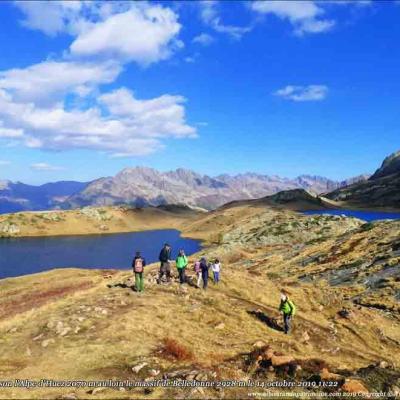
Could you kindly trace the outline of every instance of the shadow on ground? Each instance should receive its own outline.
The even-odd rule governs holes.
[[[258,310],[257,311],[251,310],[252,311],[247,311],[247,313],[253,316],[265,324],[272,329],[282,332],[284,331],[282,327],[277,322],[276,318],[270,317],[263,312]]]

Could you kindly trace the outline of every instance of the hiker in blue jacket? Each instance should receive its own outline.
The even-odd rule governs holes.
[[[209,265],[205,257],[202,257],[200,260],[200,266],[203,283],[203,289],[205,290],[207,289],[209,273]]]

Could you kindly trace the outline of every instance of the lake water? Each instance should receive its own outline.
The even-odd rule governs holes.
[[[126,269],[131,268],[132,259],[136,250],[140,250],[147,263],[158,261],[159,252],[166,241],[171,245],[173,260],[180,248],[184,249],[187,255],[193,254],[201,249],[200,242],[192,239],[182,238],[178,230],[154,230],[140,232],[98,235],[22,238],[0,238],[0,278],[12,277],[39,272],[55,268],[71,267],[88,268],[105,268]]]
[[[314,210],[304,211],[303,214],[310,215],[319,215],[323,214],[334,215],[344,215],[361,219],[369,222],[377,220],[390,219],[400,219],[400,213],[381,212],[375,211],[346,210],[340,209],[336,209],[334,210]]]

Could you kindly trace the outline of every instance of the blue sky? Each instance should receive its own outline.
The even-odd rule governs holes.
[[[254,172],[292,177],[306,173],[340,179],[375,170],[385,156],[400,148],[399,122],[400,64],[400,3],[388,1],[266,1],[260,2],[86,2],[1,2],[0,14],[0,178],[37,184],[62,179],[87,180],[115,174],[124,167],[143,165],[165,170],[184,167],[208,174]]]

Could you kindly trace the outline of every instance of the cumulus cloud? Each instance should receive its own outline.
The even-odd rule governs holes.
[[[54,36],[62,32],[75,33],[80,24],[81,18],[80,14],[82,10],[84,3],[73,1],[16,1],[15,5],[21,10],[24,16],[20,23],[27,28],[41,31],[50,36]]]
[[[5,71],[0,71],[0,88],[5,90],[12,95],[14,100],[24,102],[36,102],[34,103],[47,102],[62,99],[67,93],[74,92],[78,95],[86,95],[99,85],[113,82],[119,74],[122,69],[120,65],[113,62],[98,63],[63,61],[59,62],[53,61],[46,61],[24,68],[12,69]]]
[[[289,85],[285,87],[276,91],[274,95],[281,97],[285,99],[294,101],[298,102],[313,101],[320,101],[326,98],[328,91],[328,87],[324,85],[319,85],[297,86]]]
[[[35,163],[30,165],[31,169],[38,171],[55,171],[64,170],[65,168],[58,166],[51,165],[47,163],[43,162],[39,162],[41,163]]]
[[[170,57],[174,50],[182,45],[177,37],[181,28],[177,15],[171,8],[142,2],[39,2],[16,2],[25,17],[21,22],[27,28],[39,30],[51,36],[63,33],[74,37],[69,50],[65,52],[62,61],[46,61],[23,68],[15,68],[0,72],[0,140],[4,145],[17,143],[32,148],[59,151],[73,149],[90,149],[104,152],[117,157],[150,154],[162,148],[167,138],[196,138],[196,129],[187,124],[185,117],[185,97],[166,94],[150,99],[139,99],[130,89],[122,88],[109,92],[103,92],[103,85],[115,82],[126,62],[135,62],[142,65],[148,65]],[[36,169],[43,170],[48,166],[38,164]]]
[[[144,65],[166,59],[178,48],[182,47],[183,43],[176,39],[181,27],[177,20],[177,16],[171,9],[158,6],[136,6],[125,12],[113,15],[101,22],[95,23],[79,35],[71,45],[70,50],[73,55],[86,56],[100,56],[115,57],[124,61],[135,61]]]
[[[135,62],[146,65],[166,59],[172,55],[175,50],[183,47],[183,43],[177,38],[181,28],[177,15],[171,8],[143,2],[105,2],[87,1],[83,2],[69,1],[43,1],[27,2],[23,1],[15,3],[25,16],[20,23],[27,28],[39,30],[48,35],[53,36],[61,33],[65,33],[75,37],[70,47],[71,57],[96,57],[111,58],[124,62]]]
[[[43,104],[39,95],[39,103],[31,96],[29,101],[20,98],[20,92],[13,93],[13,89],[0,87],[0,138],[16,140],[28,147],[52,150],[65,150],[78,148],[99,150],[107,152],[112,155],[127,156],[149,154],[163,147],[163,139],[170,138],[196,137],[196,130],[186,123],[185,118],[184,98],[180,96],[165,95],[147,100],[139,100],[128,89],[124,88],[107,93],[98,96],[94,103],[84,109],[77,108],[67,109],[61,100],[50,104]],[[36,82],[36,77],[32,76],[32,80]],[[70,86],[72,92],[74,87]]]
[[[307,33],[316,33],[325,32],[333,28],[335,21],[331,19],[324,18],[325,10],[317,3],[311,0],[299,0],[286,1],[276,0],[274,1],[255,1],[250,4],[251,9],[261,14],[272,14],[283,20],[288,20],[293,25],[295,34],[300,35]]]
[[[214,40],[214,38],[210,35],[206,33],[201,33],[193,38],[193,43],[197,43],[203,45],[203,46],[207,46],[211,44]]]
[[[211,0],[205,0],[198,3],[200,7],[200,16],[202,21],[209,26],[219,33],[223,33],[227,34],[236,39],[240,39],[245,33],[250,32],[252,28],[249,26],[242,26],[230,25],[223,23],[219,13],[218,6],[218,2]]]

